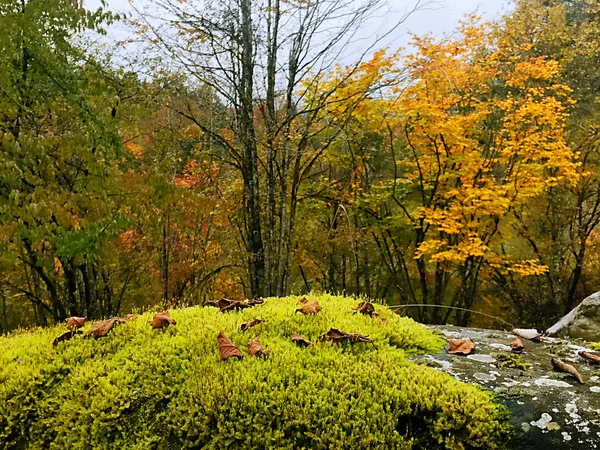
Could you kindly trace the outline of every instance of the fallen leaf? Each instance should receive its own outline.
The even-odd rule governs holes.
[[[535,329],[524,329],[516,328],[511,331],[511,333],[522,338],[523,338],[539,342],[541,341],[542,333],[540,333]]]
[[[73,317],[68,317],[65,321],[67,328],[70,330],[78,329],[84,326],[86,319],[85,317],[79,317],[71,316]]]
[[[305,297],[302,298],[298,301],[302,304],[305,304],[309,302],[309,300]]]
[[[379,316],[379,315],[375,310],[375,308],[373,304],[369,302],[362,302],[355,308],[355,313],[360,313],[365,315],[369,315],[371,317],[375,316]]]
[[[249,308],[253,307],[254,305],[239,301],[231,301],[231,303],[225,306],[220,309],[221,312],[225,312],[229,311],[242,309]]]
[[[211,300],[205,303],[204,306],[209,306],[216,307],[220,309],[221,309],[231,304],[234,301],[224,298],[222,298],[218,300]]]
[[[600,356],[584,351],[581,351],[577,354],[583,358],[587,359],[596,363],[600,364]]]
[[[270,353],[270,349],[263,349],[259,336],[258,334],[256,337],[251,340],[248,344],[248,351],[251,357],[255,357],[254,356],[267,358]]]
[[[371,343],[373,347],[377,348],[371,339],[367,336],[361,335],[357,333],[347,333],[335,328],[331,328],[328,332],[320,336],[319,339],[323,341],[330,341],[336,343],[340,343],[344,341],[348,341],[352,343],[352,344],[361,342],[362,343]]]
[[[248,304],[252,306],[261,305],[259,304],[264,304],[264,300],[262,298],[258,297],[251,298],[253,299],[248,300]]]
[[[557,358],[552,358],[551,363],[555,370],[558,370],[570,374],[578,380],[582,384],[584,384],[584,381],[582,377],[575,367]]]
[[[296,333],[292,333],[291,338],[293,342],[295,342],[301,346],[305,346],[306,347],[315,345],[312,342],[299,335]]]
[[[90,329],[86,332],[84,337],[89,337],[91,336],[97,339],[98,338],[106,336],[117,323],[124,323],[126,319],[116,318],[112,318],[104,321],[95,322]]]
[[[517,337],[516,335],[511,344],[511,352],[517,354],[523,353],[524,349],[524,348],[523,344],[521,340],[518,336]]]
[[[226,360],[229,358],[234,357],[240,359],[244,358],[241,351],[235,346],[229,338],[228,339],[222,331],[218,334],[217,339],[219,346],[219,350],[222,360]]]
[[[317,301],[311,301],[306,303],[301,307],[295,310],[295,312],[300,312],[304,314],[316,314],[321,311],[322,308],[320,306]]]
[[[248,330],[248,329],[261,323],[266,322],[266,320],[262,319],[254,319],[249,322],[241,324],[241,331],[244,332]]]
[[[72,330],[64,333],[58,337],[54,339],[53,343],[53,347],[54,346],[58,345],[58,343],[72,339],[75,335],[83,333],[79,330]]]
[[[449,339],[446,341],[450,344],[449,349],[447,349],[447,353],[451,354],[464,355],[469,355],[476,346],[474,342],[470,337],[465,339]]]
[[[149,321],[150,325],[151,325],[152,329],[156,329],[165,328],[171,325],[176,325],[176,321],[171,318],[168,311],[166,311],[155,314],[152,321]]]

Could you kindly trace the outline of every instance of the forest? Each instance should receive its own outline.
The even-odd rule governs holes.
[[[359,52],[347,52],[365,23],[384,10],[386,0],[148,0],[153,12],[117,13],[104,3],[96,10],[77,0],[1,0],[0,11],[0,334],[22,327],[51,325],[73,315],[96,319],[152,309],[201,305],[218,298],[282,297],[318,292],[382,300],[391,305],[408,305],[403,312],[421,322],[498,327],[497,319],[472,313],[478,312],[542,330],[600,288],[600,70],[600,0],[516,0],[501,19],[488,23],[476,14],[466,16],[452,34],[413,36],[409,49],[386,45],[379,38]],[[429,2],[413,0],[401,22]],[[128,30],[122,37],[110,37],[115,25]]]

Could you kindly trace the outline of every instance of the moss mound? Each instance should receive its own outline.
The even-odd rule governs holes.
[[[412,320],[399,317],[383,306],[376,306],[385,321],[352,312],[357,300],[324,295],[309,298],[319,301],[323,311],[313,316],[294,314],[299,298],[268,299],[262,306],[224,314],[215,308],[193,307],[169,312],[178,325],[154,331],[147,322],[153,317],[150,312],[113,329],[107,337],[96,340],[77,337],[53,347],[52,340],[66,330],[61,326],[24,332],[0,338],[0,441],[4,448],[61,449],[239,448],[316,449],[418,448],[485,449],[501,448],[508,431],[505,410],[494,402],[489,394],[471,385],[460,383],[443,373],[407,362],[406,355],[440,351],[443,341]],[[317,339],[332,327],[369,336],[379,349],[364,343],[338,345]],[[241,350],[245,358],[221,361],[215,336],[222,330]],[[269,359],[249,358],[246,344],[258,333],[263,344],[272,350]],[[316,343],[313,347],[301,348],[290,340],[293,331]],[[260,317],[267,321],[245,332],[240,331],[241,323]]]

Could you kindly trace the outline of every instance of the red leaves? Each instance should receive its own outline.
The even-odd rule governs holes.
[[[85,337],[89,337],[91,336],[97,339],[105,336],[111,331],[115,324],[120,323],[124,323],[128,319],[120,318],[112,318],[104,321],[95,322],[89,330],[85,333]]]
[[[368,338],[368,336],[361,335],[357,333],[347,333],[337,329],[331,328],[328,332],[320,336],[319,339],[322,341],[330,341],[336,343],[340,343],[346,341],[353,343],[368,343],[372,344],[375,349],[376,347],[372,340]]]
[[[520,338],[516,335],[515,337],[511,343],[511,352],[516,354],[520,354],[524,351],[524,347],[522,342]]]
[[[595,355],[591,353],[583,351],[579,351],[581,352],[578,352],[578,355],[585,359],[589,360],[598,364],[600,364],[600,356]]]
[[[53,347],[58,345],[58,343],[72,339],[75,335],[83,333],[79,330],[72,330],[64,333],[60,336],[54,339],[53,343]]]
[[[467,338],[465,339],[448,339],[447,341],[450,346],[448,350],[447,348],[447,353],[451,354],[464,355],[469,355],[476,346],[472,339]]]
[[[152,328],[153,329],[167,328],[170,325],[176,325],[176,321],[171,318],[168,311],[164,311],[154,315],[153,320],[149,322]]]
[[[540,333],[535,329],[524,329],[516,328],[511,331],[514,335],[527,339],[539,342],[541,341],[542,333]]]
[[[322,310],[321,306],[319,305],[317,301],[306,301],[308,302],[304,303],[302,307],[298,308],[295,312],[300,312],[304,314],[309,314],[313,315],[316,314]]]
[[[79,317],[71,316],[73,317],[68,317],[65,321],[66,325],[69,330],[73,330],[78,329],[84,326],[86,319],[85,317]]]
[[[233,357],[235,358],[242,359],[243,356],[239,348],[235,346],[231,340],[221,331],[217,337],[217,339],[219,346],[219,350],[221,357],[223,361]]]
[[[315,345],[312,342],[299,335],[296,333],[292,333],[291,338],[292,341],[301,346],[307,347]]]
[[[257,356],[255,357],[262,357],[267,358],[270,353],[270,349],[263,349],[261,342],[258,335],[248,343],[248,352],[251,357]]]
[[[248,330],[248,329],[262,323],[267,321],[263,319],[254,319],[249,322],[241,324],[241,331],[244,332]]]
[[[582,377],[575,367],[557,358],[552,358],[551,363],[555,370],[561,371],[569,374],[576,378],[581,384],[585,383]]]

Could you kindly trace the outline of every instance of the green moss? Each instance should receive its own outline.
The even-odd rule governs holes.
[[[397,316],[389,309],[377,306],[385,322],[352,312],[357,302],[347,298],[322,295],[317,298],[323,309],[316,317],[294,314],[298,298],[268,299],[261,307],[223,314],[214,308],[191,308],[170,311],[177,324],[165,330],[152,330],[148,325],[151,312],[114,329],[109,336],[98,340],[76,338],[53,347],[52,340],[64,330],[60,327],[38,329],[0,338],[0,441],[8,448],[108,448],[131,449],[168,448],[275,448],[280,449],[319,448],[416,448],[501,448],[508,431],[505,409],[494,402],[490,394],[435,370],[407,362],[406,355],[440,351],[444,341],[410,319]],[[340,346],[316,341],[318,336],[332,327],[371,336],[379,350],[361,344]],[[245,354],[244,360],[220,361],[216,337],[222,330]],[[268,360],[247,357],[246,344],[259,332],[263,343],[273,350]],[[315,347],[299,348],[288,339],[294,331],[315,342]],[[240,324],[259,317],[268,321],[242,334]]]
[[[600,342],[591,342],[589,343],[588,344],[588,348],[589,348],[594,351],[600,351]]]
[[[518,354],[508,353],[496,353],[492,355],[496,360],[498,368],[515,368],[520,370],[525,371],[533,365],[529,363],[523,362]]]

